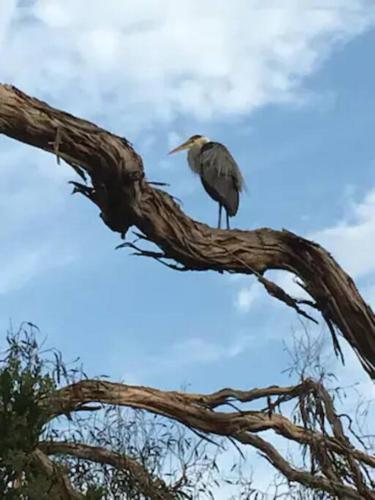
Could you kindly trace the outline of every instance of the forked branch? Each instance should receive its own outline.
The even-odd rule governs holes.
[[[95,380],[85,380],[60,389],[40,403],[52,419],[57,416],[80,411],[81,405],[100,402],[105,405],[116,405],[146,410],[152,413],[170,418],[200,433],[227,437],[238,443],[255,447],[278,470],[289,480],[300,483],[306,487],[326,492],[336,496],[354,499],[375,499],[374,484],[371,480],[369,471],[375,473],[375,456],[354,447],[345,432],[340,419],[335,412],[333,399],[320,383],[308,379],[296,386],[282,387],[274,386],[246,391],[226,389],[210,394],[195,394],[161,391],[156,389]],[[270,443],[258,434],[267,429],[291,442],[297,443],[309,451],[309,462],[304,469],[293,465]],[[95,457],[99,461],[117,466],[122,464],[114,454],[102,450],[80,449],[80,445],[57,444],[42,444],[43,451],[72,453],[78,456]],[[293,400],[297,402],[299,424],[283,414],[284,403]],[[249,409],[248,403],[262,400],[267,403],[262,411]],[[220,407],[227,405],[231,408],[246,404],[235,411],[224,411]]]

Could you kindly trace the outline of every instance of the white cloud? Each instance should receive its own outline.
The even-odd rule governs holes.
[[[115,114],[119,128],[126,123],[127,127],[146,126],[155,121],[168,121],[182,113],[200,118],[219,118],[227,115],[247,113],[260,106],[298,97],[301,79],[313,72],[339,42],[347,41],[375,22],[375,5],[368,0],[283,0],[282,4],[277,0],[238,0],[234,5],[224,0],[177,2],[173,0],[145,0],[138,2],[127,0],[112,0],[110,6],[100,0],[91,0],[89,10],[86,2],[77,0],[36,0],[27,7],[15,9],[15,1],[3,0],[3,15],[0,27],[0,56],[3,63],[0,72],[0,78],[16,83],[29,91],[59,102],[69,93],[69,105],[76,111],[93,116]]]
[[[375,260],[373,250],[375,246],[375,189],[371,189],[365,196],[362,201],[356,204],[351,202],[351,208],[348,214],[336,224],[306,236],[308,238],[318,243],[328,250],[348,274],[355,279],[375,276]],[[266,293],[256,282],[248,286],[241,286],[236,290],[235,305],[241,312],[247,312],[259,301],[266,297]],[[298,284],[298,280],[293,274],[282,271],[275,271],[266,275],[273,280],[289,294],[297,298],[308,298],[308,296]],[[375,280],[371,280],[370,284],[366,284],[363,288],[364,296],[374,306],[375,288]]]
[[[212,341],[212,340],[196,336],[189,337],[185,340],[178,341],[169,346],[162,349],[157,349],[145,359],[140,368],[139,362],[129,367],[130,371],[138,381],[141,380],[147,384],[150,380],[154,380],[156,376],[165,373],[172,372],[187,367],[191,367],[195,365],[206,365],[212,363],[221,362],[236,358],[245,352],[251,347],[257,346],[264,340],[251,335],[241,334],[231,338],[229,342]],[[120,353],[120,348],[115,351]]]
[[[254,338],[250,336],[240,336],[229,344],[225,345],[211,342],[203,338],[197,337],[190,338],[179,343],[173,346],[173,359],[179,363],[189,364],[192,363],[201,363],[214,362],[223,359],[228,359],[236,357],[245,351],[254,342]]]
[[[235,306],[239,312],[248,312],[256,301],[263,296],[264,292],[264,287],[257,282],[253,282],[249,285],[241,286],[236,296],[235,301]]]
[[[375,261],[373,249],[375,248],[375,189],[371,189],[366,195],[362,201],[352,207],[352,212],[348,217],[333,226],[314,233],[309,236],[330,251],[344,269],[353,277],[358,278],[375,272]]]

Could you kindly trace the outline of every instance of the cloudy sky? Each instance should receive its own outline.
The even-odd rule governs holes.
[[[0,81],[14,84],[30,94],[127,137],[143,156],[148,178],[170,183],[170,192],[181,199],[188,215],[215,226],[218,209],[186,166],[185,154],[168,158],[167,151],[191,134],[202,133],[227,144],[243,171],[248,187],[234,224],[243,229],[259,227],[286,228],[312,238],[325,246],[354,278],[369,303],[375,304],[375,200],[374,91],[375,3],[371,0],[252,0],[222,1],[126,0],[90,1],[78,0],[0,0]],[[303,329],[295,314],[265,295],[252,278],[219,276],[213,273],[179,274],[150,261],[131,257],[126,250],[114,250],[120,239],[100,222],[97,209],[71,193],[67,183],[75,174],[46,154],[0,136],[0,263],[0,324],[4,333],[8,326],[26,320],[37,324],[51,345],[61,350],[67,360],[80,356],[89,375],[107,374],[116,379],[174,390],[184,386],[194,391],[212,391],[224,386],[249,387],[290,382],[283,371],[290,361],[283,345]],[[346,385],[359,381],[362,393],[370,398],[371,385],[348,349],[346,368],[339,367],[333,359],[328,361]],[[299,292],[290,277],[277,273],[276,278],[290,289]]]

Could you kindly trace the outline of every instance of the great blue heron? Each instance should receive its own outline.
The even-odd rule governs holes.
[[[218,229],[221,227],[222,206],[226,211],[226,217],[227,229],[230,229],[229,218],[235,216],[238,210],[239,202],[239,194],[242,190],[244,186],[244,181],[240,170],[237,164],[228,150],[223,144],[212,141],[206,137],[201,135],[194,135],[179,146],[169,152],[169,154],[184,150],[188,150],[187,160],[192,171],[200,176],[203,186],[206,191],[219,205]]]

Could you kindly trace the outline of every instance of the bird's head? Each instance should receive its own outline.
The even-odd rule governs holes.
[[[210,141],[209,140],[208,138],[202,135],[193,135],[186,141],[179,146],[171,150],[169,153],[170,154],[185,150],[189,150],[193,147],[197,145],[201,146],[206,143]]]

